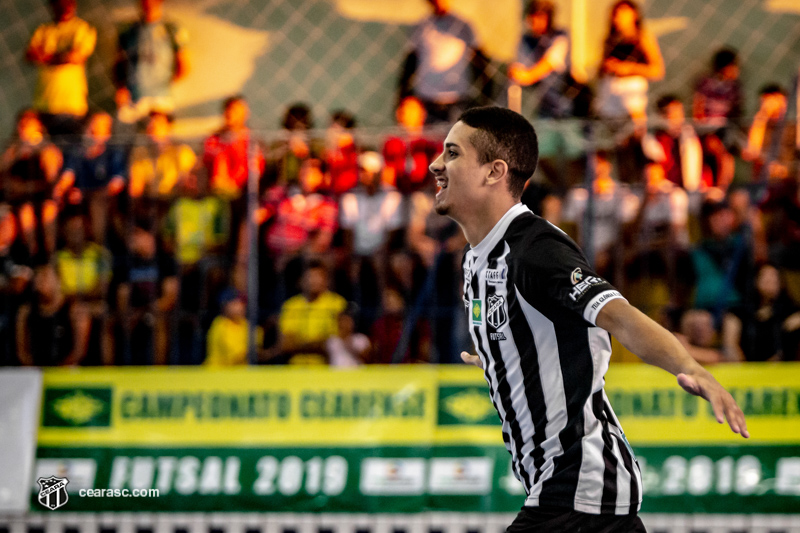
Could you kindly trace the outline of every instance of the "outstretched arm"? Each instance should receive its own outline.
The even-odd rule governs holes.
[[[675,336],[623,299],[617,299],[609,302],[601,309],[597,317],[596,324],[613,335],[628,349],[647,363],[661,368],[677,376],[678,384],[689,393],[703,398],[710,402],[718,422],[723,423],[727,421],[733,432],[749,438],[744,415],[734,399],[716,380],[713,376],[693,359]]]

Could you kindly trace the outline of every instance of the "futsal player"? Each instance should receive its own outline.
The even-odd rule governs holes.
[[[693,360],[674,336],[628,303],[616,289],[592,270],[577,245],[559,229],[534,214],[519,201],[526,181],[534,174],[538,156],[537,137],[531,124],[519,114],[501,107],[483,107],[465,111],[449,132],[442,153],[430,166],[440,189],[435,196],[435,210],[459,223],[468,241],[463,260],[464,306],[477,356],[462,352],[463,361],[482,367],[494,405],[501,417],[503,438],[512,458],[512,469],[526,490],[525,505],[507,531],[577,532],[646,531],[638,515],[642,493],[641,471],[603,388],[611,352],[610,333],[644,361],[673,373],[682,389],[709,401],[719,424],[726,420],[733,432],[749,437],[743,414],[733,398],[710,373]]]

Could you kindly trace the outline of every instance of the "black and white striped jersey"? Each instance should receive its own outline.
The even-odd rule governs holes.
[[[510,209],[480,244],[466,250],[463,262],[465,306],[473,342],[483,363],[492,401],[500,416],[505,444],[512,457],[512,468],[528,494],[525,505],[564,507],[592,514],[636,514],[641,504],[642,485],[639,467],[603,389],[611,352],[610,334],[594,325],[597,315],[606,302],[623,297],[611,285],[592,271],[578,246],[560,230],[519,204]]]

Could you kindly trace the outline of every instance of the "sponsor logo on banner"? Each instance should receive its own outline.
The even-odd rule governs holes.
[[[110,427],[111,418],[112,390],[106,387],[102,388],[76,387],[74,388],[46,388],[44,396],[44,406],[43,427]]]
[[[428,490],[432,494],[484,495],[491,493],[492,487],[493,459],[489,457],[471,457],[467,458],[434,458],[430,462]]]
[[[482,301],[479,299],[473,299],[471,308],[472,320],[473,325],[482,325]]]
[[[61,507],[67,503],[69,499],[67,492],[66,487],[69,482],[66,478],[60,478],[53,476],[45,478],[38,478],[37,482],[40,488],[38,496],[38,502],[43,506],[51,510],[55,510]]]
[[[487,299],[488,308],[486,313],[487,321],[493,328],[497,329],[506,323],[507,319],[507,314],[505,308],[505,300],[503,296],[494,294],[496,295],[490,295]]]
[[[439,386],[439,398],[438,425],[499,425],[499,421],[489,395],[488,387],[482,386]]]
[[[360,486],[362,494],[378,496],[385,495],[422,495],[425,490],[425,459],[417,458],[367,458],[362,461]]]

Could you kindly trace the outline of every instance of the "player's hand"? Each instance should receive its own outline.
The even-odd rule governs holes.
[[[703,374],[692,376],[682,373],[677,375],[678,384],[689,393],[703,398],[711,403],[717,422],[721,424],[727,421],[732,431],[748,439],[750,435],[747,429],[744,415],[731,394],[720,385],[708,372]]]
[[[462,360],[467,364],[473,365],[483,369],[483,365],[481,360],[478,355],[472,355],[465,351],[461,353]]]

